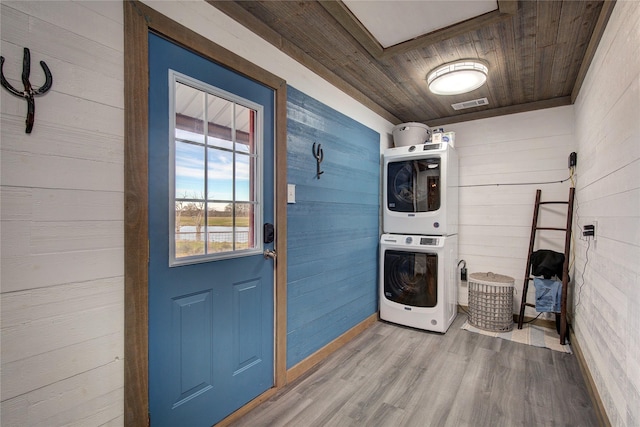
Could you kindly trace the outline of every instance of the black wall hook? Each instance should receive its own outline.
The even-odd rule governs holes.
[[[324,173],[325,172],[320,170],[320,165],[323,160],[323,151],[321,147],[321,144],[318,144],[317,150],[316,148],[316,144],[314,141],[313,145],[312,150],[317,162],[317,167],[316,178],[320,180],[320,175]]]
[[[31,133],[34,124],[35,112],[35,107],[34,96],[42,95],[50,89],[52,85],[52,75],[48,67],[44,61],[40,61],[40,64],[43,69],[45,76],[45,83],[39,89],[34,89],[31,84],[29,78],[31,61],[30,56],[30,52],[28,48],[24,48],[23,63],[22,80],[24,87],[24,91],[20,92],[11,86],[4,76],[3,67],[5,59],[3,56],[0,56],[0,71],[1,85],[11,93],[16,96],[26,99],[28,105],[28,109],[26,121],[26,133]]]

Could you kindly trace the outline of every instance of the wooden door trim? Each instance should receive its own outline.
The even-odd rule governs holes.
[[[149,422],[148,379],[148,157],[148,32],[153,32],[271,88],[275,91],[275,115],[276,119],[275,158],[276,248],[278,252],[275,273],[275,389],[282,387],[286,381],[286,205],[286,81],[168,18],[144,4],[134,0],[123,1],[124,12],[124,114],[125,118],[124,147],[124,166],[125,248],[124,271],[125,310],[124,371],[124,425],[129,426],[146,426]]]

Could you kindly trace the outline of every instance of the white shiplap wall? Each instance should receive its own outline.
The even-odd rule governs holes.
[[[578,286],[574,300],[579,302],[575,308],[574,328],[612,426],[640,426],[640,1],[617,1],[575,106],[578,160],[577,175],[577,231],[585,224],[597,221],[596,242],[577,241],[575,274]]]
[[[123,425],[123,363],[124,312],[123,289],[124,242],[123,171],[124,100],[123,85],[123,9],[121,1],[2,1],[0,8],[1,48],[5,74],[12,85],[21,89],[22,47],[31,48],[31,80],[36,88],[45,80],[38,61],[44,60],[53,73],[53,88],[44,96],[36,98],[36,121],[32,135],[25,134],[26,102],[1,89],[1,141],[0,224],[2,233],[1,272],[1,426],[11,427],[76,425],[80,426]],[[287,80],[289,84],[381,133],[381,144],[387,144],[392,125],[332,86],[203,1],[149,1],[148,5]]]
[[[2,426],[121,425],[123,421],[123,50],[122,4],[116,2],[3,2],[1,6],[2,54],[5,58],[4,73],[13,86],[21,89],[22,49],[27,46],[31,51],[31,81],[36,88],[45,81],[39,61],[45,61],[53,74],[53,88],[36,100],[35,126],[31,135],[25,133],[26,102],[2,89],[1,142],[1,186],[2,268],[1,275],[2,349],[1,418]]]
[[[542,200],[568,200],[569,182],[549,184],[514,185],[508,184],[538,183],[563,181],[569,177],[568,156],[575,148],[573,129],[573,106],[567,106],[449,125],[444,129],[456,131],[455,147],[459,157],[460,172],[459,257],[465,260],[469,274],[476,272],[491,272],[513,277],[515,282],[514,311],[518,313],[531,229],[536,189],[542,189]],[[566,206],[541,208],[539,222],[541,226],[562,227],[566,225]],[[561,231],[538,232],[535,249],[551,249],[563,253],[564,235]],[[459,302],[465,306],[468,301],[468,288],[461,283],[459,289]],[[534,302],[534,291],[531,285],[528,300]],[[533,309],[527,308],[527,315],[537,315]]]

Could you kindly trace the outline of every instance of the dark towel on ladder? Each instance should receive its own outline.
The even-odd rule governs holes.
[[[541,276],[547,279],[551,279],[554,275],[558,277],[558,279],[562,280],[563,272],[563,266],[565,258],[563,253],[556,252],[551,250],[541,249],[532,253],[531,258],[531,274],[534,276]]]

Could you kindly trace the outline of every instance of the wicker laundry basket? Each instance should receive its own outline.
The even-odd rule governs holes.
[[[478,328],[495,332],[504,332],[511,331],[514,325],[513,318],[513,303],[514,281],[512,277],[488,272],[490,273],[474,273],[470,274],[468,282],[468,303],[469,313],[468,320],[470,324]]]

